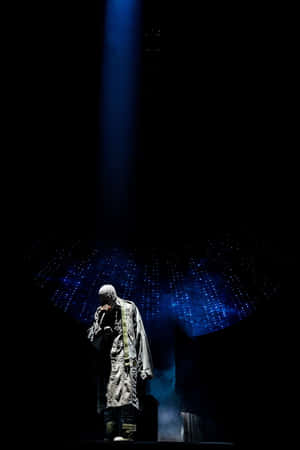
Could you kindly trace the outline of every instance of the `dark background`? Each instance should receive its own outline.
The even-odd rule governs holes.
[[[292,74],[287,19],[283,11],[270,10],[198,9],[182,5],[176,9],[162,9],[160,2],[144,2],[144,28],[159,21],[162,13],[167,19],[162,39],[163,57],[151,58],[143,54],[140,128],[137,132],[140,143],[136,156],[135,225],[127,234],[153,240],[199,238],[210,230],[241,229],[246,228],[285,243],[296,229],[296,170],[293,140],[294,119],[290,78]],[[101,210],[97,165],[99,154],[98,118],[101,61],[105,2],[92,2],[87,5],[76,2],[46,3],[38,8],[29,6],[19,11],[20,21],[18,28],[16,86],[18,94],[16,129],[17,152],[21,159],[20,190],[24,223],[22,227],[25,238],[50,233],[65,235],[102,235],[96,223],[96,212]]]

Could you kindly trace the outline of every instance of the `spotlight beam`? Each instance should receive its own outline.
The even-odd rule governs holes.
[[[141,11],[141,2],[136,0],[108,0],[106,11],[100,97],[100,158],[99,162],[100,182],[103,209],[101,215],[101,224],[109,227],[117,221],[121,220],[124,229],[130,216],[132,206],[131,183],[134,178],[134,168],[133,159],[135,152],[137,137],[137,117],[140,69],[140,62],[142,42]]]

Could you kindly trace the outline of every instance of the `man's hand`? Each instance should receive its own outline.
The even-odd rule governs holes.
[[[107,311],[111,310],[112,307],[110,305],[106,304],[100,307],[102,308],[99,310],[103,311]]]

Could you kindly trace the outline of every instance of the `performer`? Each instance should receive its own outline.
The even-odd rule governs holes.
[[[100,305],[95,312],[93,324],[88,330],[88,339],[94,343],[100,338],[102,379],[102,392],[101,405],[104,410],[105,440],[136,440],[136,425],[138,412],[141,408],[139,394],[141,386],[145,386],[145,382],[153,377],[153,364],[149,344],[140,313],[134,302],[118,298],[115,288],[108,284],[102,286],[99,291]]]

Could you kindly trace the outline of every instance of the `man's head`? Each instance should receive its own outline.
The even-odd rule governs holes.
[[[99,290],[99,292],[100,304],[103,305],[107,304],[112,306],[115,302],[117,298],[116,290],[115,290],[114,286],[113,286],[109,284],[105,284],[107,285],[103,285]]]

